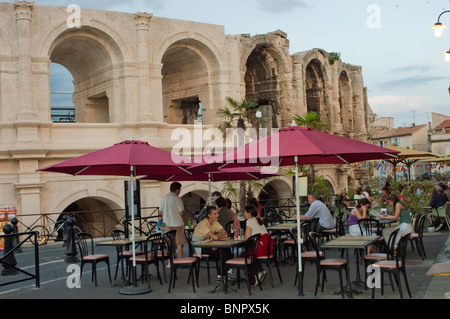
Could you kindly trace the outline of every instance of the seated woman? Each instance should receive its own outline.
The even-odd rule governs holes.
[[[268,234],[268,232],[264,225],[263,221],[258,217],[259,213],[257,209],[254,205],[247,205],[244,209],[244,216],[246,219],[246,225],[244,237],[245,240],[256,234],[262,234],[260,235]],[[256,258],[254,265],[249,269],[249,273],[250,285],[254,287],[257,283],[256,276],[257,274],[261,282],[265,279],[266,273],[263,269],[259,261]],[[266,242],[267,239],[263,239],[263,237],[261,237],[260,241]]]
[[[368,210],[370,206],[370,201],[366,198],[364,198],[359,201],[357,205],[350,213],[348,217],[348,224],[349,234],[353,236],[361,236],[361,233],[358,221],[363,218],[369,218],[368,214]]]
[[[398,227],[396,226],[388,227],[383,230],[383,238],[389,238],[390,233],[399,228],[400,230],[396,238],[395,247],[401,238],[405,234],[411,233],[414,231],[410,214],[409,210],[406,208],[405,204],[401,202],[397,196],[393,194],[389,194],[386,199],[387,203],[388,204],[394,207],[394,216],[386,215],[380,215],[379,219],[382,220],[386,219],[387,220],[397,220],[401,223]]]
[[[213,206],[207,206],[205,212],[207,217],[201,221],[195,228],[192,241],[195,242],[200,242],[206,239],[217,240],[223,239],[228,237],[228,236],[225,230],[218,221],[219,215],[217,207]],[[201,253],[210,255],[211,259],[220,260],[220,251],[216,248],[202,248],[200,252],[198,248],[196,248],[197,255],[201,256]],[[225,269],[226,269],[225,265],[226,261],[232,258],[231,248],[222,248],[222,264],[220,268],[223,270],[220,274],[219,272],[218,275],[222,275],[226,273]]]

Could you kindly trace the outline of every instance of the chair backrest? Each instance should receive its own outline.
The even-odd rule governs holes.
[[[94,248],[93,237],[90,233],[80,232],[76,234],[76,239],[80,254],[83,257],[95,254]]]
[[[359,219],[358,223],[361,233],[362,236],[371,235],[378,235],[378,234],[380,230],[380,225],[378,220],[370,218],[361,218],[363,219]]]
[[[192,240],[194,229],[185,229],[185,234],[187,241],[188,245],[189,255],[191,257],[193,256],[195,252],[194,248],[192,244]]]
[[[144,253],[147,263],[149,255],[152,256],[153,260],[156,260],[158,257],[158,251],[160,247],[162,238],[162,234],[160,233],[156,233],[147,237],[146,241],[144,245]]]
[[[257,255],[257,251],[259,240],[261,236],[261,234],[255,234],[246,240],[244,252],[245,264],[248,265],[253,263]]]
[[[268,216],[271,220],[273,225],[274,224],[279,224],[283,223],[283,220],[280,214],[276,212],[272,212],[268,214]]]
[[[293,240],[294,240],[295,244],[297,244],[298,233],[297,232],[297,227],[293,227],[289,229],[289,233]]]
[[[273,242],[273,247],[272,254],[275,258],[277,256],[278,252],[278,248],[280,245],[281,241],[281,237],[282,231],[280,230],[274,231],[276,232],[271,233],[270,237],[272,238]],[[268,250],[268,254],[270,254],[270,239],[268,239],[268,244],[267,246]]]
[[[175,251],[175,244],[176,230],[171,230],[171,231],[164,233],[163,238],[167,248],[169,258],[172,263],[174,258],[175,260],[175,255],[174,257]]]
[[[225,226],[224,228],[229,238],[230,237],[232,236],[231,232],[234,222],[234,220],[230,220]]]
[[[393,260],[395,255],[396,241],[396,239],[400,230],[398,227],[397,229],[390,234],[387,244],[387,249],[386,253],[387,255],[387,259]]]
[[[344,236],[345,234],[344,219],[344,213],[340,213],[336,218],[336,231],[338,236]]]
[[[273,226],[271,225],[273,224],[272,221],[269,217],[262,217],[261,219],[263,222],[265,227]]]
[[[311,242],[316,253],[316,265],[319,261],[320,262],[321,255],[320,254],[320,248],[322,241],[322,239],[319,233],[312,231],[309,234],[309,236],[311,240]]]
[[[407,245],[410,239],[411,235],[411,233],[407,233],[409,234],[402,235],[400,240],[399,241],[397,246],[396,263],[397,268],[401,268],[400,266],[400,262],[402,263],[402,267],[404,267],[406,259],[407,251]]]
[[[424,228],[427,216],[427,214],[425,213],[423,213],[419,215],[418,225],[417,230],[414,231],[419,234],[419,237],[422,237],[423,235]]]
[[[115,229],[111,231],[111,235],[114,241],[115,240],[120,240],[124,238],[125,238],[125,232],[121,230]]]
[[[319,218],[314,218],[312,219],[311,220],[311,224],[310,231],[316,232],[317,230],[317,229],[319,222]]]
[[[157,222],[155,221],[148,221],[146,224],[148,230],[147,235],[149,236],[154,234],[157,233]]]

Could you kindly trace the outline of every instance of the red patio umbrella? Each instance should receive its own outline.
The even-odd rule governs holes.
[[[346,164],[354,162],[376,159],[395,158],[399,152],[385,148],[348,138],[314,130],[310,128],[296,126],[292,126],[281,130],[230,151],[223,154],[214,156],[211,160],[209,164],[195,164],[189,168],[191,170],[211,168],[220,168],[242,166],[295,166],[295,183],[298,185],[298,165],[313,164]],[[300,228],[300,212],[298,187],[296,188],[297,233],[301,235]],[[299,272],[301,272],[301,254],[298,254],[298,259]],[[298,240],[298,251],[301,252],[300,247],[302,240]]]
[[[55,164],[36,171],[59,172],[74,175],[97,175],[130,176],[130,182],[131,194],[134,194],[134,177],[155,173],[155,171],[173,174],[191,174],[185,169],[189,164],[182,157],[167,151],[151,146],[146,142],[134,140],[127,140],[109,147]],[[120,292],[124,294],[134,294],[150,292],[147,288],[141,288],[137,287],[136,278],[134,217],[134,205],[131,205],[132,229],[133,273],[133,286],[124,287]]]

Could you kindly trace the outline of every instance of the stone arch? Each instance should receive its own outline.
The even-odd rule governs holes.
[[[281,179],[274,179],[265,184],[262,191],[258,195],[260,201],[263,206],[277,206],[281,204],[283,199],[292,198],[293,191],[291,187],[285,180]]]
[[[214,96],[213,87],[219,82],[220,72],[220,63],[218,57],[208,45],[196,39],[188,38],[181,38],[169,45],[161,57],[161,64],[163,105],[163,109],[165,120],[170,124],[195,124],[198,117],[199,110],[205,108],[209,110],[214,109],[220,97]]]
[[[124,210],[117,202],[123,202],[123,198],[107,190],[97,190],[98,195],[92,196],[89,193],[87,189],[80,189],[63,198],[56,207],[56,212],[69,213],[76,213],[76,225],[80,227],[82,230],[92,234],[95,236],[102,236],[105,234],[109,234],[124,216]]]
[[[263,124],[263,127],[272,128],[276,128],[286,125],[280,115],[284,113],[289,105],[284,105],[284,101],[283,97],[288,95],[288,91],[291,86],[291,81],[287,75],[292,73],[292,62],[289,54],[287,45],[283,45],[282,42],[286,41],[286,34],[280,31],[277,31],[266,35],[259,35],[252,38],[244,47],[241,53],[240,71],[244,74],[245,96],[246,99],[257,101],[263,118],[273,120]]]
[[[351,83],[348,73],[344,69],[340,73],[338,82],[339,88],[339,105],[340,121],[342,125],[343,132],[348,133],[346,134],[353,132],[354,125],[353,120],[353,96],[352,92]]]
[[[74,29],[69,29],[59,34],[50,45],[48,53],[50,60],[63,66],[72,74],[75,89],[73,95],[73,99],[75,106],[75,118],[77,122],[94,123],[106,123],[115,122],[114,117],[116,113],[114,100],[115,92],[118,88],[115,80],[121,78],[119,69],[121,64],[123,64],[123,55],[117,43],[106,33],[98,29],[88,26]]]
[[[303,86],[307,112],[313,111],[319,114],[323,122],[325,122],[328,128],[331,128],[334,120],[332,110],[330,106],[330,100],[329,92],[331,72],[329,64],[327,59],[328,53],[320,49],[314,49],[301,54],[295,54],[299,56],[303,56],[304,74],[304,81]]]

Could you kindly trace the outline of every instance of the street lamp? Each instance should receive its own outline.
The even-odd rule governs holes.
[[[436,37],[440,37],[442,35],[443,31],[443,30],[447,28],[447,26],[440,23],[440,19],[443,14],[450,12],[450,10],[446,10],[446,11],[441,12],[436,23],[432,26],[430,27],[434,30],[434,34]]]
[[[437,38],[438,37],[442,36],[443,31],[447,28],[447,26],[442,24],[440,21],[441,16],[446,13],[449,13],[450,11],[450,10],[446,10],[446,11],[441,12],[438,17],[437,22],[432,26],[430,27],[434,30],[434,34]],[[450,50],[448,51],[443,53],[445,62],[450,62]]]
[[[445,62],[450,62],[450,48],[447,52],[443,53],[444,55]]]

